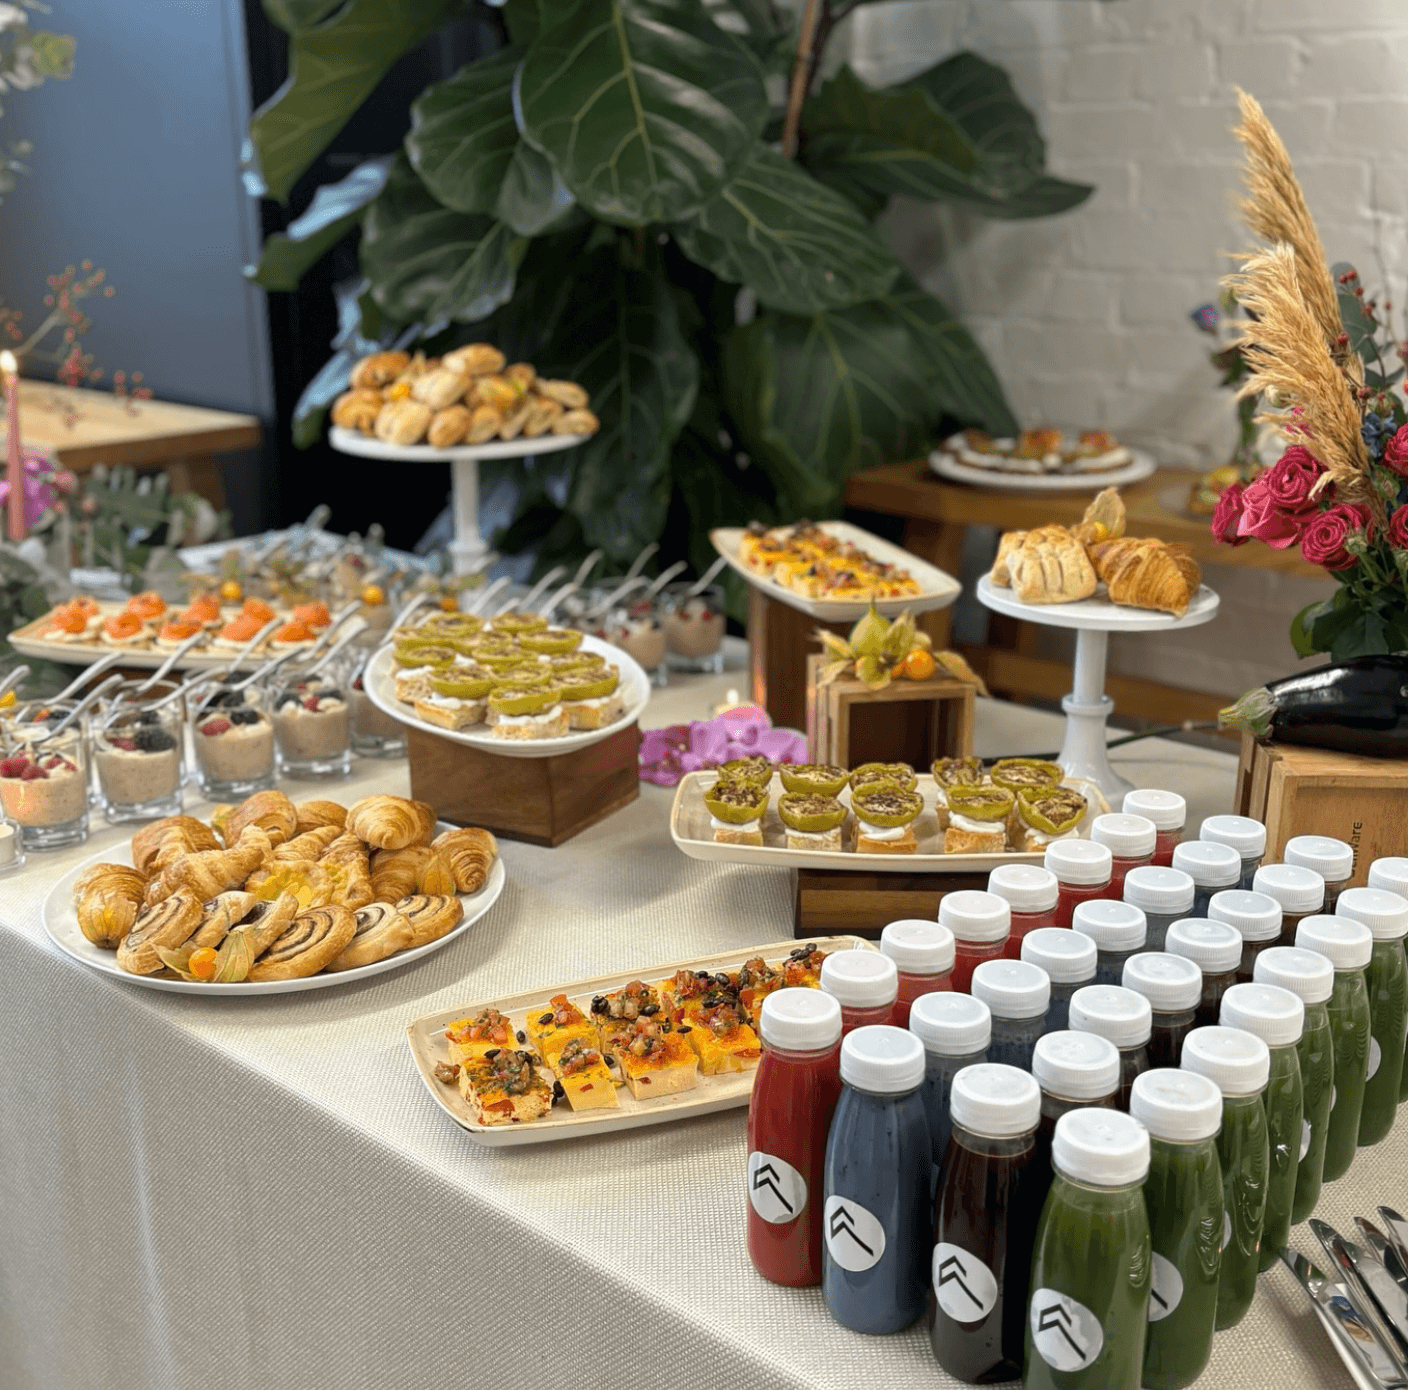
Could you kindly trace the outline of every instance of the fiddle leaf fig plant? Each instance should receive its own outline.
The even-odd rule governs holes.
[[[491,467],[518,477],[519,517],[496,541],[502,549],[535,545],[543,566],[599,546],[624,561],[653,539],[706,563],[712,525],[838,514],[849,472],[920,453],[942,423],[1011,431],[1016,423],[992,368],[962,322],[903,269],[875,219],[897,193],[1003,218],[1046,216],[1078,205],[1092,190],[1047,174],[1041,134],[1002,70],[969,52],[951,55],[896,85],[872,86],[846,66],[817,81],[828,38],[852,6],[819,0],[794,17],[767,0],[738,0],[708,9],[700,0],[510,0],[491,10],[468,0],[265,0],[266,12],[290,34],[291,78],[251,121],[251,185],[281,200],[394,61],[444,25],[473,11],[498,22],[502,44],[416,96],[402,151],[323,190],[286,232],[269,238],[254,280],[285,289],[347,228],[359,224],[362,285],[343,295],[337,353],[309,386],[295,413],[295,440],[311,442],[358,351],[395,342],[435,353],[480,338],[588,389],[602,429],[576,450]]]

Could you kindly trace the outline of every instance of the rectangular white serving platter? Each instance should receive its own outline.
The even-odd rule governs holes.
[[[943,832],[939,829],[935,810],[935,782],[931,774],[919,774],[917,789],[924,800],[924,809],[914,823],[918,849],[914,854],[860,854],[849,848],[837,852],[787,849],[786,832],[776,809],[778,797],[783,794],[780,777],[774,774],[771,798],[762,823],[763,846],[715,843],[710,814],[703,798],[704,790],[716,780],[716,772],[690,772],[679,782],[670,815],[670,833],[677,847],[689,857],[705,861],[793,869],[801,868],[884,874],[943,874],[987,872],[1001,864],[1042,864],[1043,851],[959,854],[947,854],[942,851]],[[1088,782],[1065,782],[1085,794],[1090,804],[1076,831],[1084,837],[1091,816],[1106,809]],[[843,844],[854,844],[854,820],[849,816],[843,830]],[[849,804],[849,792],[843,789],[840,800]]]
[[[85,640],[73,643],[59,642],[41,638],[37,634],[48,622],[48,613],[9,634],[10,645],[22,655],[50,661],[86,665],[120,650],[123,655],[121,666],[136,669],[156,669],[171,655],[170,651],[153,646],[142,648],[124,647],[85,636]],[[186,653],[177,664],[176,670],[205,670],[229,665],[235,652],[199,648]],[[123,611],[126,603],[100,603],[101,618],[105,619]]]
[[[875,607],[884,616],[894,617],[905,611],[922,612],[950,606],[962,590],[959,581],[937,567],[863,529],[842,521],[819,522],[821,529],[840,540],[851,542],[876,560],[906,569],[920,586],[920,594],[876,600]],[[740,557],[740,546],[745,528],[725,527],[710,531],[711,542],[730,567],[761,592],[820,621],[839,622],[858,620],[869,611],[870,600],[811,598],[792,591],[749,569]]]
[[[635,979],[650,983],[668,979],[681,969],[736,969],[749,959],[760,955],[770,962],[780,961],[804,941],[826,952],[848,949],[877,950],[875,943],[850,935],[794,939],[744,948],[525,991],[509,996],[469,1003],[418,1017],[407,1026],[407,1039],[415,1067],[435,1102],[479,1143],[490,1146],[516,1146],[628,1130],[748,1105],[757,1069],[714,1076],[699,1075],[695,1089],[652,1100],[638,1102],[625,1087],[617,1087],[618,1109],[573,1112],[566,1101],[559,1102],[541,1119],[517,1125],[486,1126],[478,1122],[456,1083],[444,1084],[434,1077],[435,1064],[451,1061],[444,1030],[452,1022],[493,1006],[509,1016],[515,1029],[523,1029],[527,1016],[546,1007],[551,996],[562,992],[586,1014],[595,995],[621,987]]]

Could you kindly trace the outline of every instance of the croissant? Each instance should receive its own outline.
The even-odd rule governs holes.
[[[467,375],[475,377],[502,371],[506,360],[502,352],[489,344],[471,343],[445,353],[441,360],[442,365]]]
[[[412,384],[411,395],[414,400],[428,406],[432,412],[442,411],[461,399],[469,386],[469,376],[443,364],[439,367],[427,373]]]
[[[368,861],[369,852],[366,846],[354,833],[344,831],[338,838],[331,842],[320,857],[320,862],[328,866],[357,861]]]
[[[1027,533],[1020,547],[1010,552],[1007,558],[1007,566],[1015,596],[1023,602],[1039,604],[1071,602],[1089,597],[1097,587],[1096,574],[1083,546],[1064,527],[1044,527]]]
[[[74,884],[75,909],[80,929],[87,940],[103,948],[114,949],[128,933],[141,911],[147,880],[134,868],[111,864],[98,864],[86,871]]]
[[[226,821],[223,832],[228,846],[238,842],[247,827],[257,825],[265,831],[273,845],[279,845],[297,834],[297,813],[290,799],[282,791],[268,790],[254,793],[234,809]]]
[[[295,804],[296,822],[295,830],[298,835],[325,825],[334,825],[341,828],[345,825],[346,808],[334,801],[317,799]]]
[[[1184,616],[1195,587],[1165,543],[1153,538],[1125,538],[1097,544],[1090,549],[1097,575],[1105,581],[1111,602],[1138,608],[1168,612],[1178,617]],[[1192,565],[1191,556],[1184,556],[1185,565]]]
[[[333,886],[328,901],[355,910],[375,902],[377,896],[365,853],[358,857],[347,856],[342,862],[331,865],[323,864],[332,881]]]
[[[379,794],[365,798],[351,807],[347,813],[346,829],[377,849],[398,849],[414,844],[427,844],[435,830],[436,818],[433,809],[424,803],[390,795]]]
[[[455,404],[436,412],[429,427],[427,441],[432,447],[447,448],[460,444],[469,432],[472,417],[468,408],[460,404]]]
[[[287,862],[303,860],[319,860],[331,844],[343,836],[344,832],[339,825],[325,825],[298,834],[275,848],[272,858],[277,862]]]
[[[456,892],[456,883],[448,852],[444,850],[430,849],[426,860],[418,875],[416,889],[419,893],[438,896],[454,896]]]
[[[332,405],[330,416],[332,423],[337,426],[354,429],[367,434],[371,433],[383,402],[379,390],[366,388],[348,390],[337,398]]]
[[[197,819],[187,816],[172,816],[157,820],[137,831],[132,838],[131,849],[134,867],[145,876],[151,876],[180,854],[221,848],[220,841],[209,827]]]
[[[166,867],[147,887],[144,901],[150,906],[179,891],[191,894],[199,905],[223,892],[240,887],[253,872],[273,852],[268,833],[258,826],[249,826],[233,848],[183,854]]]
[[[1183,543],[1165,543],[1166,548],[1188,587],[1190,599],[1201,585],[1202,578],[1200,566],[1194,557],[1189,546]]]
[[[260,900],[254,894],[243,891],[226,891],[202,905],[203,917],[195,932],[188,940],[188,944],[196,948],[205,947],[215,948],[221,944],[233,926],[244,919]]]
[[[534,384],[534,389],[537,394],[556,401],[568,411],[583,409],[589,404],[589,396],[586,390],[576,383],[570,381],[546,379],[538,377]]]
[[[489,831],[474,827],[465,827],[444,832],[432,842],[432,848],[445,851],[448,855],[456,892],[473,893],[482,889],[497,853],[497,841]]]
[[[350,385],[354,388],[370,388],[379,389],[389,385],[410,366],[410,355],[402,351],[386,351],[372,354],[356,363],[350,375]]]
[[[388,402],[382,406],[375,423],[375,434],[377,438],[399,445],[409,445],[418,443],[424,438],[434,413],[430,407],[422,402],[407,398]]]
[[[466,439],[470,445],[483,443],[495,437],[503,422],[503,414],[496,406],[484,404],[473,407]]]
[[[422,873],[433,856],[429,846],[417,845],[391,850],[381,850],[372,858],[371,879],[376,901],[393,902],[416,892]]]

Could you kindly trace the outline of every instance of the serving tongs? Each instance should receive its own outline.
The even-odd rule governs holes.
[[[1345,1283],[1329,1276],[1295,1250],[1283,1246],[1280,1257],[1310,1297],[1312,1307],[1349,1373],[1360,1390],[1408,1390],[1408,1376]]]

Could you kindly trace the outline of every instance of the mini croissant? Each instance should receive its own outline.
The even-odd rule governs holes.
[[[1124,538],[1100,543],[1091,547],[1091,555],[1098,577],[1105,581],[1112,602],[1138,608],[1168,612],[1178,617],[1183,616],[1200,580],[1198,567],[1186,550],[1176,555],[1168,545],[1157,539]]]

